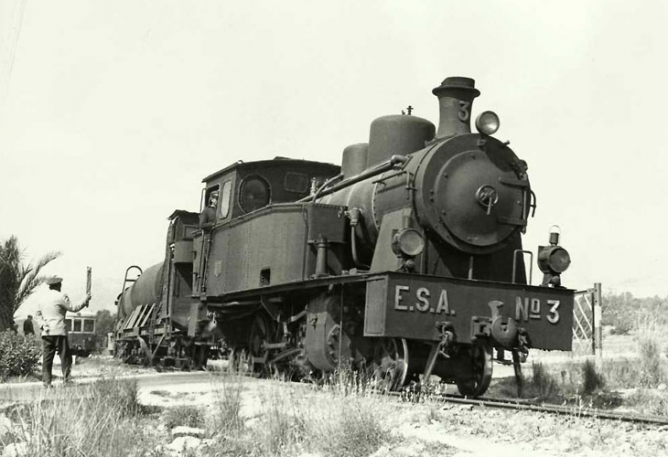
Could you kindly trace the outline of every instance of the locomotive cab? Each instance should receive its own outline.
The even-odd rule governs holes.
[[[269,206],[295,202],[309,196],[328,179],[339,174],[341,168],[336,165],[318,162],[277,157],[273,160],[250,162],[238,162],[204,178],[202,209],[212,193],[217,192],[219,196],[216,212],[216,219],[211,231],[200,230],[195,233],[194,244],[194,262],[193,279],[195,286],[195,295],[201,295],[206,292],[209,269],[209,253],[212,245],[218,238],[220,243],[229,243],[230,237],[224,234],[220,235],[215,234],[221,229],[232,225],[240,218]],[[261,282],[270,283],[271,265],[263,265],[257,275]]]
[[[340,172],[340,166],[325,163],[277,157],[273,160],[258,161],[245,163],[240,161],[204,178],[204,188],[201,209],[207,204],[209,195],[218,191],[219,199],[216,215],[216,224],[222,223],[272,204],[298,201],[312,193],[313,189]]]

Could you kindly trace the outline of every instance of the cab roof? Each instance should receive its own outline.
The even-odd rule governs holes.
[[[279,161],[283,163],[292,162],[302,165],[328,166],[332,168],[333,175],[338,173],[341,166],[325,162],[312,161],[303,159],[296,159],[278,156],[273,159],[267,160],[248,162],[244,162],[240,160],[212,174],[205,177],[202,181],[204,183],[208,182],[232,170],[237,169],[242,170],[248,168],[263,167]]]

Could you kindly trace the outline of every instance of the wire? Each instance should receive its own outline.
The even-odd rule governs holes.
[[[10,36],[9,52],[9,60],[8,71],[6,79],[2,101],[5,102],[7,98],[15,59],[16,51],[20,38],[22,27],[24,11],[27,0],[19,0],[18,9],[18,21],[16,27],[17,31],[13,40]],[[10,26],[10,35],[11,35],[14,28]],[[17,15],[12,14],[12,20]]]

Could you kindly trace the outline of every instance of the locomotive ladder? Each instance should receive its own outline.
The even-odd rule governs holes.
[[[602,309],[601,307],[602,301],[601,283],[595,283],[593,288],[575,292],[573,328],[573,352],[577,354],[593,354],[600,358],[602,347],[601,317]]]

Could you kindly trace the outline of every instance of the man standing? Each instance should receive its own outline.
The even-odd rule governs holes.
[[[24,321],[23,326],[23,332],[25,337],[34,337],[34,332],[33,319],[32,315],[28,315],[26,320]]]
[[[208,265],[208,258],[211,241],[211,231],[216,221],[216,211],[218,203],[218,192],[214,191],[209,195],[209,202],[206,208],[199,214],[199,228],[203,231],[202,240],[202,254],[199,261],[200,263],[199,269],[201,281],[199,286],[200,292],[204,292],[206,289],[206,280]]]
[[[210,230],[215,223],[216,219],[216,210],[218,202],[218,192],[213,191],[209,197],[209,202],[206,208],[200,213],[199,218],[199,228],[206,232]]]
[[[49,287],[49,291],[40,302],[37,317],[42,331],[41,335],[43,343],[43,381],[44,387],[51,387],[53,359],[57,351],[60,357],[64,382],[69,382],[72,358],[70,352],[67,336],[67,329],[65,323],[66,311],[76,312],[89,305],[91,297],[89,293],[81,304],[72,306],[67,295],[61,292],[62,278],[52,277],[45,282]]]

